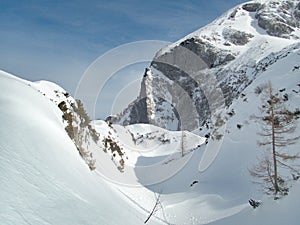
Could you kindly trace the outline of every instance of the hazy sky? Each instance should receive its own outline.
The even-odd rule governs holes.
[[[232,7],[244,1],[240,0],[184,0],[180,1],[170,0],[125,1],[79,0],[62,1],[56,0],[22,0],[18,1],[6,0],[0,0],[0,69],[32,81],[44,79],[57,83],[73,94],[80,78],[89,65],[102,54],[120,45],[135,41],[148,40],[159,40],[173,42],[177,40],[210,22]]]

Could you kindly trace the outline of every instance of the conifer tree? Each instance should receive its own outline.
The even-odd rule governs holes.
[[[295,114],[287,109],[285,105],[286,101],[284,99],[279,93],[275,93],[270,81],[264,87],[261,93],[262,97],[262,105],[260,106],[261,116],[255,116],[260,125],[260,131],[257,133],[262,137],[262,141],[258,141],[258,145],[265,147],[265,152],[263,157],[259,160],[258,164],[251,169],[249,171],[251,175],[259,179],[259,183],[263,185],[266,193],[274,195],[275,199],[282,195],[286,195],[288,192],[288,188],[286,185],[287,170],[294,179],[299,177],[299,171],[297,166],[290,163],[299,158],[299,155],[287,150],[287,146],[292,145],[297,143],[300,137],[295,134],[296,127],[297,123]]]

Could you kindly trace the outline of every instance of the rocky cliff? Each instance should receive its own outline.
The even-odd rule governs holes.
[[[276,62],[276,53],[299,42],[300,32],[299,26],[300,18],[300,0],[262,0],[260,1],[253,1],[239,5],[226,13],[207,26],[160,50],[154,58],[150,66],[145,72],[142,83],[139,97],[120,114],[109,118],[111,122],[120,124],[149,123],[172,130],[193,130],[210,126],[212,116],[230,105],[233,99],[238,97],[242,92],[256,77],[270,65]],[[290,54],[287,49],[285,54]]]

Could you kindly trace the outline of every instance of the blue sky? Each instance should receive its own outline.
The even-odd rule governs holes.
[[[95,59],[111,49],[126,43],[144,40],[159,40],[173,42],[177,40],[210,22],[227,10],[244,1],[240,0],[184,0],[180,1],[168,0],[153,0],[143,1],[133,0],[129,1],[75,0],[70,1],[48,0],[23,0],[18,1],[0,0],[0,69],[4,70],[29,80],[37,80],[46,79],[59,84],[73,94],[80,78],[86,69]]]

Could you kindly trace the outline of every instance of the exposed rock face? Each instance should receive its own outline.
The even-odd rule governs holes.
[[[201,57],[201,58],[206,64],[209,68],[215,67],[219,65],[225,64],[229,61],[234,60],[235,58],[229,51],[225,51],[217,48],[208,43],[206,43],[200,39],[193,38],[185,40],[179,45],[188,49],[197,55]],[[162,58],[165,57],[170,57],[166,55],[168,54],[165,55],[160,57],[159,59],[155,58],[154,61],[163,61]],[[174,50],[174,54],[178,53],[176,52],[181,52],[182,47],[179,51]],[[172,62],[169,64],[176,64],[176,62]],[[168,59],[167,62],[169,61]]]
[[[149,122],[147,115],[147,111],[144,109],[148,108],[146,106],[146,98],[142,98],[134,102],[130,108],[131,108],[130,113],[129,111],[129,116],[128,121],[123,124],[126,125],[140,123],[144,123],[148,124]],[[112,121],[113,123],[113,120]]]
[[[250,12],[255,12],[263,5],[259,3],[247,3],[243,5],[242,8],[247,11]]]
[[[226,41],[228,41],[232,43],[232,44],[239,45],[244,45],[248,43],[250,38],[252,38],[255,36],[249,33],[244,32],[228,28],[230,29],[224,29],[223,31],[223,35]]]
[[[265,0],[264,4],[252,2],[241,5],[230,11],[209,25],[158,52],[151,63],[150,70],[146,70],[141,86],[140,96],[120,114],[109,119],[114,123],[120,123],[125,125],[135,123],[150,123],[171,130],[193,130],[210,126],[212,115],[231,104],[233,99],[238,97],[242,92],[260,73],[277,60],[273,53],[281,51],[283,47],[294,44],[300,34],[292,31],[299,31],[299,22],[296,15],[300,16],[300,4],[298,0],[282,1]],[[271,36],[282,38],[284,44],[278,45]],[[269,35],[260,34],[257,25],[266,30]]]
[[[117,116],[109,116],[106,120],[111,122],[114,123],[120,123],[124,125],[134,124],[139,123],[144,123],[148,124],[150,122],[148,118],[147,111],[147,104],[146,99],[147,101],[146,91],[145,80],[147,76],[147,71],[146,69],[143,79],[139,96],[136,100],[127,107],[122,114],[123,118],[123,119]]]
[[[297,28],[299,27],[299,3],[297,6],[296,3],[298,1],[271,1],[262,5],[257,12],[255,16],[258,21],[258,25],[262,28],[265,29],[268,34],[274,36],[278,37],[289,38],[291,33]]]
[[[298,3],[295,9],[294,13],[294,17],[299,21],[300,21],[300,3]]]

